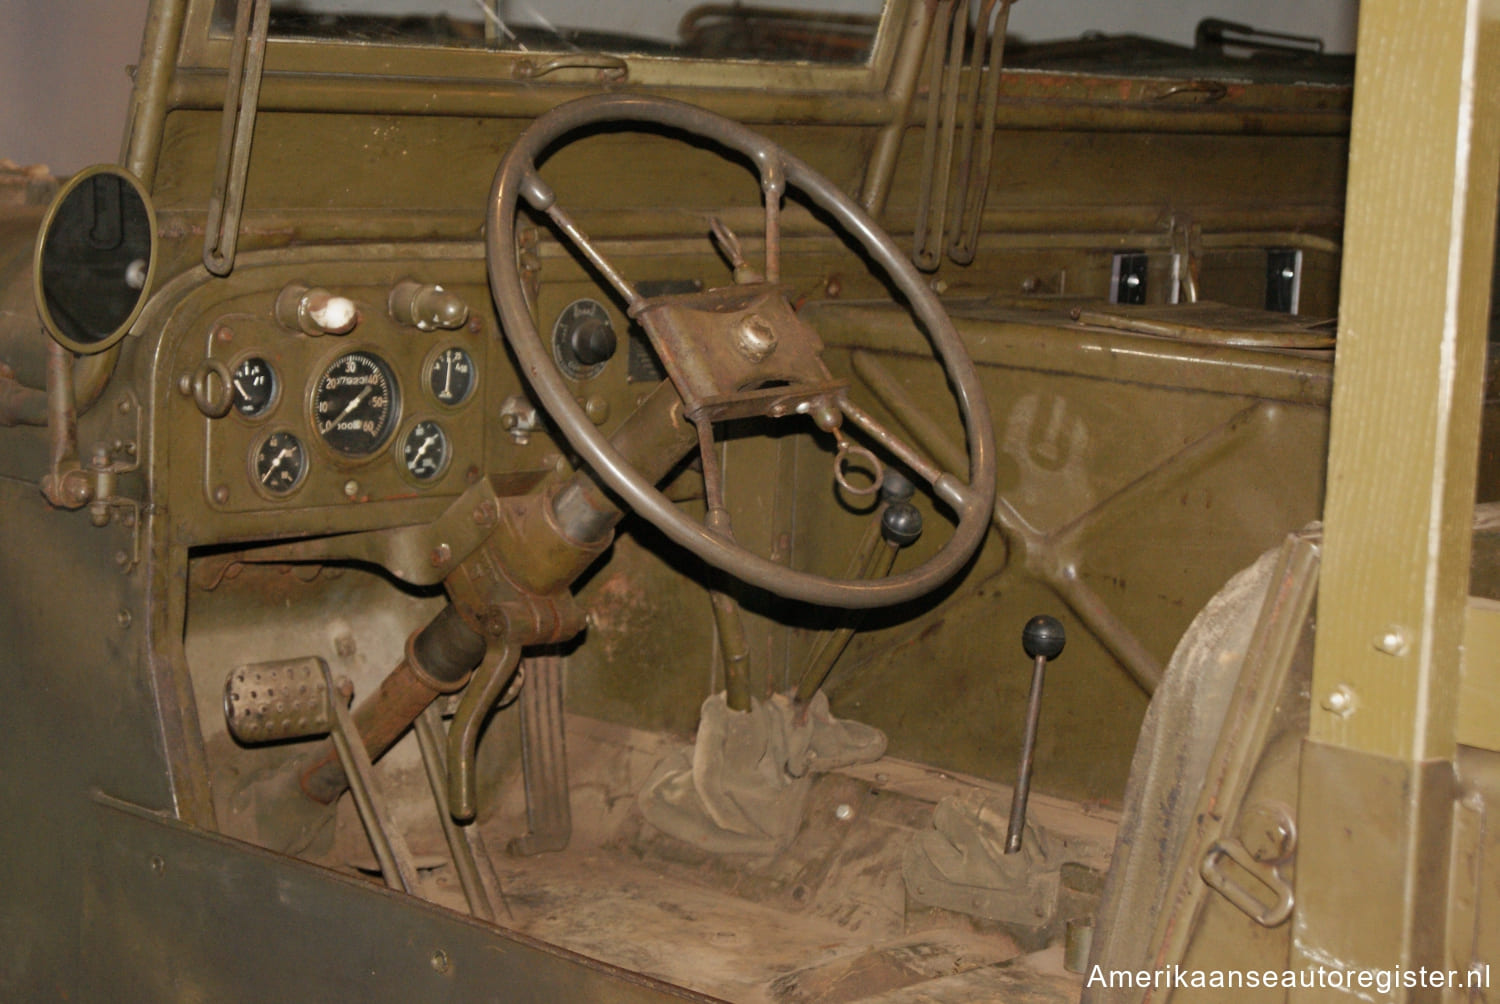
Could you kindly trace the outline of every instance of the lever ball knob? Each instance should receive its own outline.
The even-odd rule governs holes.
[[[912,481],[900,472],[890,467],[886,467],[880,488],[880,493],[882,500],[891,503],[908,501],[914,496],[916,488]]]
[[[1064,627],[1059,620],[1049,615],[1037,615],[1030,619],[1023,628],[1022,637],[1023,649],[1030,658],[1056,659],[1064,649],[1066,639]]]
[[[923,518],[919,510],[910,502],[892,502],[881,516],[881,529],[884,539],[890,543],[899,547],[906,547],[916,542],[923,530]]]

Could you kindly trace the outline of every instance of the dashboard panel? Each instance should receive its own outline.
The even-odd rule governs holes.
[[[229,281],[200,287],[182,299],[160,376],[169,401],[157,431],[172,458],[170,478],[180,537],[196,543],[340,532],[431,520],[482,475],[554,469],[568,455],[531,399],[499,328],[479,254],[454,260],[324,260],[320,248],[299,264],[246,256]],[[617,303],[593,279],[565,262],[549,262],[536,294],[538,331],[555,349],[584,409],[607,434],[663,376]],[[392,293],[410,287],[442,291],[446,306],[416,318]]]
[[[484,468],[483,394],[491,353],[505,354],[476,314],[454,329],[426,331],[394,321],[380,301],[381,288],[358,287],[337,292],[355,305],[357,319],[348,334],[314,336],[284,328],[269,311],[228,310],[208,320],[206,359],[218,363],[203,380],[210,383],[228,373],[228,387],[211,392],[215,412],[230,398],[226,414],[206,417],[203,492],[212,508],[230,512],[262,508],[269,502],[316,506],[421,495],[458,495]]]

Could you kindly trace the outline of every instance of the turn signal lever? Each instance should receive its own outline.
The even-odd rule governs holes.
[[[1027,716],[1017,780],[1013,795],[1004,853],[1012,854],[1021,850],[1041,705],[1046,664],[1060,655],[1065,645],[1065,631],[1060,621],[1048,615],[1037,615],[1030,619],[1023,628],[1022,643],[1025,654],[1034,660],[1034,668],[1027,708]]]

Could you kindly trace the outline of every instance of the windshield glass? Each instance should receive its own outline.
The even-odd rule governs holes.
[[[629,3],[600,3],[595,0],[277,0],[273,4],[270,34],[277,38],[545,52],[600,52],[612,54],[858,65],[869,62],[884,0],[783,0],[775,6],[703,3],[692,0],[639,0]],[[214,24],[215,33],[229,34],[233,27],[234,0],[217,0]]]

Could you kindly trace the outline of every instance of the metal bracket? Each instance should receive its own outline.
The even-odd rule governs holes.
[[[1200,874],[1205,882],[1262,927],[1273,928],[1285,922],[1291,915],[1295,903],[1293,889],[1281,876],[1275,867],[1256,860],[1240,841],[1233,837],[1222,837],[1211,846],[1201,863]],[[1221,866],[1227,858],[1275,896],[1275,902],[1268,904],[1244,887]]]

